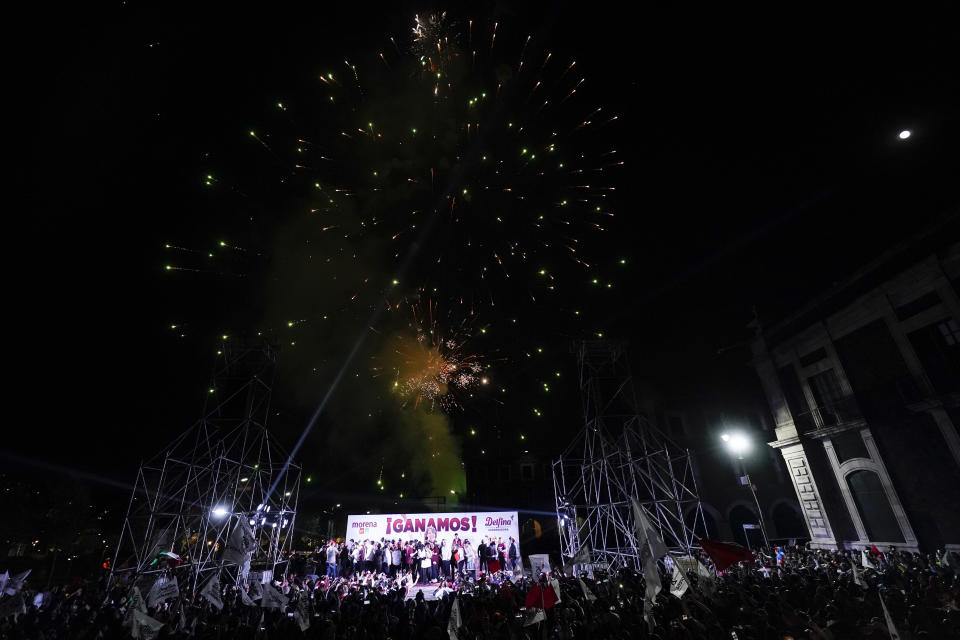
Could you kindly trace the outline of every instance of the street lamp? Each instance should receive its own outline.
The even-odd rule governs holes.
[[[764,539],[765,546],[769,547],[769,541],[766,530],[762,510],[754,486],[746,469],[743,456],[752,449],[752,443],[749,436],[741,432],[735,432],[731,433],[722,433],[721,438],[729,452],[737,456],[743,466],[744,472],[743,480],[750,489],[757,510],[761,532]]]

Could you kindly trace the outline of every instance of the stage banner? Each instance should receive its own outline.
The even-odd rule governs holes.
[[[356,541],[371,540],[375,542],[400,540],[404,542],[411,540],[422,541],[447,541],[448,547],[456,534],[462,540],[469,540],[475,550],[481,541],[489,542],[489,538],[502,539],[508,553],[511,536],[517,543],[517,553],[520,557],[518,512],[453,512],[446,513],[348,515],[346,539]]]

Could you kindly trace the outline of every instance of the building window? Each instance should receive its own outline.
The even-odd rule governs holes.
[[[948,346],[956,347],[960,342],[960,326],[955,319],[952,318],[940,323],[938,327],[944,340]]]
[[[534,478],[534,468],[533,464],[529,463],[525,463],[520,465],[521,478],[524,481],[532,481]]]
[[[833,404],[842,399],[844,395],[839,378],[834,369],[828,369],[808,378],[808,383],[815,398],[817,406],[821,407]]]

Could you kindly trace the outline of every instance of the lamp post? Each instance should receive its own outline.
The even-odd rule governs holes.
[[[746,472],[746,468],[743,455],[752,448],[752,444],[748,436],[740,432],[734,432],[732,433],[722,433],[721,438],[729,452],[737,456],[740,461],[744,471],[744,479],[751,492],[758,513],[759,523],[765,546],[769,547],[769,540],[767,534],[762,510],[756,492],[749,475]]]

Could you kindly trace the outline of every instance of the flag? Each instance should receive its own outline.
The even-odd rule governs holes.
[[[658,593],[663,589],[657,566],[657,560],[667,554],[667,550],[657,530],[651,526],[638,502],[631,498],[636,530],[637,549],[643,565],[643,572],[646,584],[646,588],[644,604],[644,617],[647,621],[650,630],[652,631],[655,625],[652,615],[652,607]]]
[[[561,602],[561,592],[559,580],[555,578],[551,578],[548,582],[552,587],[557,597],[556,600],[557,603]]]
[[[249,595],[251,599],[255,601],[261,599],[263,596],[263,586],[259,580],[252,580],[249,585]]]
[[[851,562],[851,567],[852,575],[854,583],[862,588],[866,589],[868,587],[864,581],[862,573],[862,568],[858,566],[856,562]]]
[[[130,611],[139,611],[143,613],[147,613],[147,604],[143,601],[143,597],[140,593],[140,587],[131,587],[130,590],[126,597],[129,598],[127,606]]]
[[[524,626],[529,626],[546,620],[546,616],[543,609],[535,608],[527,610],[523,625]]]
[[[682,556],[674,559],[674,565],[679,566],[687,578],[688,584],[690,584],[689,575],[693,575],[697,577],[696,586],[706,595],[711,596],[716,590],[715,575],[697,559],[691,556]]]
[[[6,579],[2,594],[13,595],[20,591],[26,578],[27,578],[31,571],[31,569],[11,577],[9,577],[7,573],[5,573]]]
[[[877,568],[870,557],[866,549],[861,549],[861,563],[864,568],[872,569],[876,570]]]
[[[136,639],[151,640],[157,636],[164,623],[157,620],[138,610],[133,610],[133,623],[131,629],[131,636]]]
[[[241,603],[246,606],[256,606],[254,602],[250,597],[246,590],[241,586],[239,589],[241,599]]]
[[[956,571],[960,568],[951,551],[949,550],[945,550],[940,560],[943,565],[953,569]]]
[[[573,557],[571,563],[576,565],[589,564],[592,562],[590,547],[586,544],[583,544]]]
[[[242,565],[248,562],[256,546],[256,540],[252,530],[247,521],[239,520],[230,537],[226,546],[223,557],[223,561]]]
[[[717,591],[716,579],[715,581],[716,576],[714,572],[710,570],[697,560],[696,559],[697,568],[696,573],[698,577],[698,586],[705,595],[711,596]]]
[[[261,607],[267,609],[278,609],[282,610],[286,608],[288,602],[288,598],[271,585],[269,585],[264,588],[261,603]]]
[[[680,599],[690,586],[683,571],[678,564],[674,564],[670,590],[671,593]]]
[[[542,586],[538,582],[527,594],[525,602],[525,606],[529,608],[541,608],[548,611],[558,600],[557,594],[554,591],[552,585],[548,584]]]
[[[454,601],[452,605],[448,622],[447,629],[450,640],[458,640],[457,632],[462,625],[462,619],[458,596]]]
[[[754,554],[749,550],[737,544],[713,541],[705,539],[701,539],[701,547],[710,557],[716,566],[718,571],[723,571],[728,567],[738,562],[745,561],[750,561],[754,559]]]
[[[900,640],[900,636],[893,622],[882,595],[878,594],[883,610],[884,616],[888,629],[890,640]]]
[[[644,602],[644,618],[647,622],[651,633],[655,626],[655,622],[652,615],[652,607],[658,594],[662,590],[662,585],[657,566],[657,562],[655,558],[648,554],[645,559],[643,572],[646,583],[646,588]]]
[[[586,574],[593,578],[593,564],[591,551],[588,545],[583,544],[570,561],[571,568],[579,567],[579,573],[576,575],[582,575],[584,572],[584,567],[586,567]],[[574,573],[572,570],[568,573]]]
[[[580,586],[586,600],[589,601],[595,601],[596,597],[589,589],[582,579],[578,579]]]
[[[549,554],[532,554],[528,556],[531,567],[531,574],[534,579],[537,579],[541,573],[545,573],[549,574],[550,571]]]
[[[667,554],[667,550],[657,530],[651,526],[638,502],[632,499],[632,506],[635,519],[635,524],[638,550],[643,558],[643,547],[646,547],[650,555],[655,559],[659,559]]]
[[[179,590],[176,576],[169,578],[161,577],[156,580],[148,592],[146,601],[147,607],[153,607],[161,600],[170,600],[179,596]]]
[[[203,589],[201,590],[200,595],[209,601],[212,605],[218,609],[222,609],[223,605],[221,587],[219,578],[219,574],[214,574],[207,582]]]
[[[7,582],[9,581],[9,572],[5,571],[0,577],[0,596],[2,596],[5,590]]]
[[[294,619],[299,625],[301,632],[305,632],[310,626],[310,613],[307,600],[307,592],[301,592],[294,613]]]

